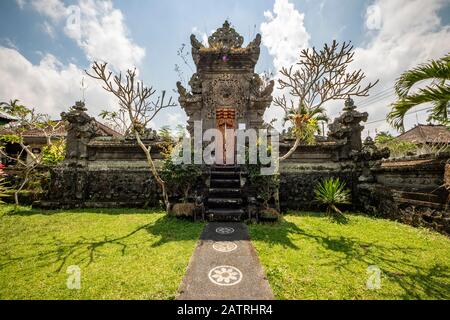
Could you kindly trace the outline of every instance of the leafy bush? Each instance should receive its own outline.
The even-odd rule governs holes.
[[[172,157],[166,153],[165,158],[161,171],[161,177],[166,183],[171,194],[182,194],[183,196],[182,200],[185,204],[189,201],[189,197],[190,193],[195,186],[199,178],[203,174],[200,165],[190,164],[177,164],[172,161]],[[182,149],[173,151],[174,152],[179,152],[180,156],[182,156]]]
[[[350,204],[350,191],[346,188],[346,184],[338,178],[329,178],[320,182],[316,187],[314,191],[316,200],[327,206],[327,214],[333,215],[344,216],[337,206],[337,205],[342,204]]]
[[[263,202],[263,208],[266,209],[270,208],[269,201],[274,197],[277,203],[278,193],[280,181],[278,173],[271,175],[261,175],[261,169],[263,166],[259,160],[259,156],[258,159],[257,164],[249,164],[249,154],[247,148],[246,157],[247,169],[248,173],[248,177],[250,184],[257,190],[255,190],[258,196]],[[268,157],[271,153],[271,146],[267,146],[266,150]],[[276,205],[278,206],[278,202]]]
[[[51,165],[56,165],[60,163],[60,162],[64,160],[65,156],[66,145],[64,140],[60,140],[52,144],[53,145],[45,146],[42,151],[43,155],[42,161],[44,164]]]
[[[386,132],[380,132],[375,138],[375,142],[377,147],[381,149],[387,147],[390,151],[390,156],[393,158],[403,157],[409,155],[415,154],[417,151],[417,146],[413,143],[406,141],[399,140],[394,137],[390,134]]]

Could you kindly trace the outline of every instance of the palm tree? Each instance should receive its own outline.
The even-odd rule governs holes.
[[[404,132],[404,118],[407,112],[416,106],[425,103],[430,103],[433,105],[429,112],[429,116],[428,121],[434,121],[445,125],[449,125],[450,91],[450,86],[447,81],[450,81],[450,53],[438,60],[433,60],[403,73],[397,81],[395,85],[395,90],[398,96],[398,101],[392,105],[392,110],[388,115],[388,120],[393,127]],[[418,89],[415,93],[410,92],[413,86],[424,80],[432,80],[431,84],[423,88]]]

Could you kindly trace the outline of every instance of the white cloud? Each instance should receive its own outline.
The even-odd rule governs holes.
[[[55,21],[59,21],[67,16],[67,10],[63,2],[59,0],[31,0],[31,4],[34,10],[35,10],[41,14],[49,17]],[[25,0],[21,0],[17,2],[19,3],[19,8],[23,8],[25,4]]]
[[[44,21],[44,22],[41,26],[42,30],[47,34],[53,39],[57,36],[55,34],[55,30],[54,28],[48,21]]]
[[[113,66],[121,70],[125,70],[132,67],[139,66],[145,55],[145,49],[137,45],[129,38],[129,34],[124,22],[124,18],[121,11],[113,8],[111,1],[84,1],[78,2],[81,10],[80,37],[76,40],[87,56],[91,60],[98,60],[107,61]]]
[[[19,50],[17,45],[9,38],[5,38],[1,39],[1,45],[6,46],[4,47],[11,48],[17,50]]]
[[[262,36],[262,43],[268,48],[269,52],[273,57],[275,70],[279,71],[283,67],[290,67],[297,60],[301,50],[307,48],[309,44],[310,37],[304,25],[304,14],[300,12],[287,0],[275,0],[273,11],[267,11],[263,13],[267,21],[261,24],[260,28]],[[265,112],[264,119],[269,122],[274,118],[280,119],[275,125],[279,130],[281,127],[280,113],[282,110],[278,107],[273,106]],[[275,89],[274,96],[280,95],[279,90]],[[279,74],[275,74],[275,79],[279,79]]]
[[[273,12],[268,11],[264,12],[264,16],[268,21],[261,24],[260,28],[262,35],[262,43],[268,48],[269,52],[274,58],[274,66],[278,71],[282,67],[289,67],[295,62],[301,50],[308,47],[310,36],[306,30],[304,24],[304,14],[295,9],[294,5],[287,0],[275,0]]]
[[[67,6],[60,0],[29,0],[28,4],[35,10],[41,14],[50,18],[55,26],[63,27],[65,34],[69,37],[76,41],[78,45],[82,48],[89,61],[95,60],[106,61],[117,70],[125,70],[129,68],[138,67],[145,56],[145,49],[134,43],[130,36],[125,24],[122,12],[114,7],[111,0],[78,0],[77,6]],[[43,30],[50,35],[55,33],[53,27],[45,21]],[[22,7],[25,5],[25,0],[21,0],[18,5]]]
[[[98,82],[86,76],[83,69],[72,63],[64,64],[51,54],[45,53],[40,54],[42,60],[37,64],[33,64],[28,60],[13,46],[6,39],[0,47],[0,73],[4,82],[0,89],[0,101],[18,99],[26,105],[34,107],[41,112],[49,113],[53,118],[59,118],[59,113],[66,110],[76,101],[82,99],[83,95],[81,84],[83,77],[87,87],[85,91],[86,97],[86,103],[91,114],[96,115],[103,109],[109,109],[116,108],[117,104],[116,99],[110,94],[106,93]],[[80,16],[78,20],[80,29],[78,34],[72,33],[73,29],[64,28],[65,34],[76,41],[79,46],[83,49],[88,60],[97,60],[107,61],[117,69],[123,70],[140,64],[145,54],[145,50],[134,43],[128,34],[121,11],[114,8],[111,1],[93,0],[78,0]],[[27,6],[49,18],[51,22],[45,21],[40,27],[51,36],[55,35],[55,27],[62,27],[68,22],[77,22],[71,15],[76,13],[59,0],[22,0],[17,2],[21,8]]]
[[[82,99],[81,82],[83,78],[86,78],[83,71],[73,64],[69,64],[65,65],[52,55],[46,54],[36,66],[30,62],[16,50],[8,48],[0,47],[0,73],[2,76],[2,86],[0,86],[0,97],[1,101],[7,101],[11,99],[18,99],[26,105],[36,108],[39,112],[48,113],[54,118],[59,118],[59,113],[66,110],[78,100]],[[86,101],[89,111],[93,115],[97,115],[100,110],[117,105],[115,99],[108,94],[95,83],[90,78],[85,79],[88,86],[86,93]]]
[[[355,49],[355,59],[350,68],[362,69],[367,76],[367,83],[379,79],[380,83],[371,92],[372,96],[386,88],[392,88],[396,80],[402,72],[412,67],[429,60],[441,57],[450,51],[450,26],[443,26],[438,15],[439,10],[446,4],[448,5],[448,0],[376,0],[367,7],[365,14],[366,39],[363,44]],[[310,37],[304,26],[304,14],[300,13],[288,0],[276,0],[273,11],[263,12],[268,22],[261,24],[261,30],[263,37],[263,43],[274,58],[274,67],[278,70],[283,66],[289,66],[296,62],[300,49],[308,47]],[[395,97],[391,95],[377,101],[371,104],[366,103],[362,111],[369,111],[371,121],[385,118]],[[343,101],[338,101],[327,104],[329,116],[336,117],[342,109]],[[365,125],[372,135],[376,129],[381,130],[392,130],[388,124],[384,122]],[[276,116],[279,109],[272,107],[265,113],[265,119],[270,120]],[[406,126],[410,127],[416,123],[416,115],[406,117]],[[424,122],[427,114],[423,112],[418,116],[419,121]],[[365,99],[356,99],[357,104]],[[280,93],[275,90],[275,95]]]
[[[363,69],[370,82],[380,78],[380,84],[372,90],[372,94],[380,91],[384,88],[392,88],[396,80],[402,72],[421,63],[441,57],[450,51],[450,26],[442,26],[438,13],[444,5],[448,4],[448,0],[432,0],[428,1],[414,0],[378,0],[373,3],[377,10],[371,9],[366,16],[366,25],[373,25],[374,17],[370,13],[378,11],[381,15],[380,30],[368,30],[366,35],[370,38],[366,46],[356,48],[354,67]],[[365,107],[364,111],[370,112],[370,120],[384,119],[390,109],[389,105],[395,100],[396,96],[392,95]],[[383,122],[366,125],[366,127],[373,134],[375,130],[392,130],[389,125]],[[406,117],[407,128],[413,126],[417,121],[415,114]],[[426,119],[426,112],[421,112],[418,119],[423,123]],[[421,106],[420,109],[427,106]]]
[[[182,124],[182,125],[186,124],[187,120],[187,118],[185,114],[180,112],[175,112],[178,110],[171,109],[173,110],[168,109],[166,113],[167,113],[167,118],[166,125],[168,125],[173,129],[175,129],[177,125]]]

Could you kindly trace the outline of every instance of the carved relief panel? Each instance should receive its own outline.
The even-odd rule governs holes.
[[[232,108],[236,110],[236,118],[245,118],[246,110],[249,100],[249,84],[242,75],[236,74],[229,74],[226,73],[214,75],[212,79],[204,80],[203,87],[203,103],[208,112],[208,118],[215,118],[215,113],[218,108]]]

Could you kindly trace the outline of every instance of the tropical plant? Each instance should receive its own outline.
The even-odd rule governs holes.
[[[322,181],[318,183],[314,191],[316,200],[327,206],[326,214],[332,215],[343,216],[342,211],[336,205],[343,204],[350,204],[350,190],[346,189],[346,184],[338,178],[331,177]]]
[[[370,89],[379,82],[370,83],[363,88],[360,84],[366,77],[362,70],[354,71],[347,71],[348,67],[353,60],[354,55],[353,46],[349,43],[344,42],[341,46],[334,40],[330,47],[326,43],[323,49],[318,52],[315,48],[302,50],[298,62],[289,68],[283,67],[280,71],[282,78],[278,80],[280,89],[290,96],[289,102],[285,94],[274,99],[274,104],[282,108],[285,114],[284,121],[289,121],[293,128],[292,132],[296,141],[288,152],[279,159],[284,160],[291,156],[302,142],[310,143],[314,142],[314,133],[319,132],[318,121],[328,121],[324,104],[333,100],[343,100],[353,96],[363,97],[368,95]]]
[[[388,132],[379,132],[375,138],[375,142],[376,146],[380,149],[387,148],[390,150],[390,158],[398,158],[417,153],[418,147],[413,143],[408,141],[404,141],[397,139]]]
[[[417,106],[426,103],[431,103],[432,107],[429,111],[429,116],[428,121],[434,121],[446,125],[450,125],[449,117],[450,105],[450,86],[448,82],[450,79],[450,54],[438,60],[433,60],[405,72],[400,76],[395,85],[395,89],[398,99],[392,106],[392,110],[388,115],[388,120],[393,127],[404,132],[404,117],[408,111]],[[412,88],[421,82],[427,80],[432,82],[429,85],[412,92]]]

